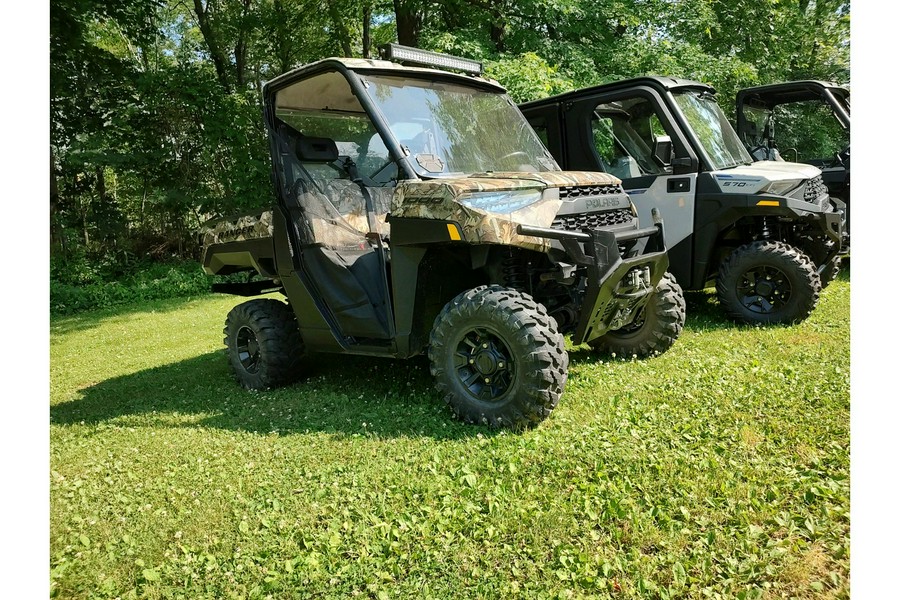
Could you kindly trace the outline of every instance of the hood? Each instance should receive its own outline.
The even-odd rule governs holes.
[[[778,181],[788,179],[811,179],[822,174],[817,167],[806,164],[781,161],[758,161],[748,165],[738,166],[727,170],[714,172],[717,178],[721,175],[749,176],[764,177],[770,181]]]
[[[779,161],[757,161],[750,165],[745,165],[711,173],[723,192],[732,193],[753,194],[763,192],[768,192],[771,185],[778,182],[796,181],[797,186],[804,181],[811,180],[821,175],[821,170],[813,166],[805,164]]]
[[[424,218],[455,221],[461,225],[466,240],[471,242],[511,244],[542,251],[549,247],[548,240],[517,235],[516,230],[517,223],[540,227],[551,227],[562,205],[558,191],[559,187],[584,186],[620,185],[620,180],[606,173],[557,171],[536,173],[514,172],[491,172],[456,178],[439,178],[421,181],[403,181],[398,184],[391,202],[391,216],[411,218]],[[529,190],[539,193],[534,201],[508,211],[496,212],[479,208],[465,202],[466,195],[488,192],[521,192]]]
[[[530,189],[541,189],[574,186],[607,185],[619,185],[622,181],[609,174],[598,172],[566,171],[553,171],[549,172],[497,172],[479,173],[464,177],[440,178],[426,180],[401,182],[399,186],[404,188],[406,198],[431,198],[440,197],[450,199],[456,198],[466,193],[489,191],[510,191]]]

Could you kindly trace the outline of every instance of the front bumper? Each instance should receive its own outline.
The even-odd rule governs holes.
[[[598,229],[579,232],[518,225],[518,234],[557,240],[573,261],[587,270],[587,285],[573,339],[576,345],[596,339],[609,331],[629,325],[647,302],[670,264],[664,241],[663,224],[654,208],[654,226],[646,228],[616,232]],[[637,250],[630,252],[628,257],[623,257],[618,244],[638,239]]]

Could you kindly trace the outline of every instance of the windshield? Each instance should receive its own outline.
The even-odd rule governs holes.
[[[510,171],[529,172],[560,171],[559,167],[523,116],[505,94],[489,92],[457,84],[396,77],[368,76],[369,94],[382,113],[401,146],[408,152],[413,166],[421,176],[430,177],[452,174],[470,174],[491,171]]]
[[[708,156],[713,170],[725,169],[754,162],[723,112],[711,94],[692,91],[674,93],[675,100]]]

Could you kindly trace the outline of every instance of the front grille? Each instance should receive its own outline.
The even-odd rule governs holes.
[[[560,199],[575,198],[585,196],[604,195],[608,195],[624,193],[623,187],[619,184],[605,184],[601,185],[567,186],[559,188],[559,195]]]
[[[552,227],[556,229],[575,231],[581,231],[585,229],[598,229],[631,223],[634,217],[630,209],[623,209],[566,215],[560,215],[552,222]]]
[[[806,188],[804,191],[804,201],[811,203],[816,203],[816,202],[822,194],[827,194],[828,190],[821,176],[817,176],[807,182]]]

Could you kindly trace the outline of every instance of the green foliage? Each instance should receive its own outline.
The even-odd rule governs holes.
[[[50,593],[59,598],[295,598],[847,598],[849,594],[850,471],[850,286],[845,272],[823,292],[817,311],[800,325],[767,328],[736,326],[722,319],[712,293],[689,293],[688,322],[678,342],[666,354],[644,361],[609,359],[572,347],[567,391],[551,417],[533,430],[512,435],[457,423],[436,395],[426,360],[397,361],[332,355],[307,358],[303,380],[288,388],[254,393],[241,390],[231,378],[221,349],[223,316],[243,299],[211,295],[191,300],[150,302],[50,319]]]
[[[572,82],[559,75],[558,69],[551,66],[543,59],[532,51],[519,56],[505,56],[495,60],[488,61],[485,67],[485,75],[502,83],[506,88],[511,97],[517,102],[523,102],[561,93],[574,89]]]
[[[833,160],[835,155],[850,144],[849,133],[834,116],[829,107],[818,101],[785,104],[776,107],[774,125],[776,141],[784,159],[804,162],[817,159]]]
[[[697,79],[715,86],[726,114],[732,114],[734,91],[748,85],[804,78],[849,81],[849,4],[838,0],[809,2],[690,0],[525,0],[437,0],[377,0],[242,0],[152,1],[52,0],[50,28],[51,88],[50,109],[52,172],[58,192],[51,200],[52,253],[59,254],[189,256],[194,252],[194,231],[203,220],[271,203],[269,156],[261,116],[261,83],[295,67],[330,55],[375,56],[377,45],[402,37],[426,48],[482,60],[488,76],[497,79],[520,102],[595,84],[649,73]]]
[[[70,314],[92,310],[168,298],[205,295],[209,293],[211,280],[195,261],[181,261],[166,263],[146,260],[134,261],[127,265],[109,261],[91,261],[82,256],[63,260],[59,259],[51,260],[50,301],[50,314]]]

